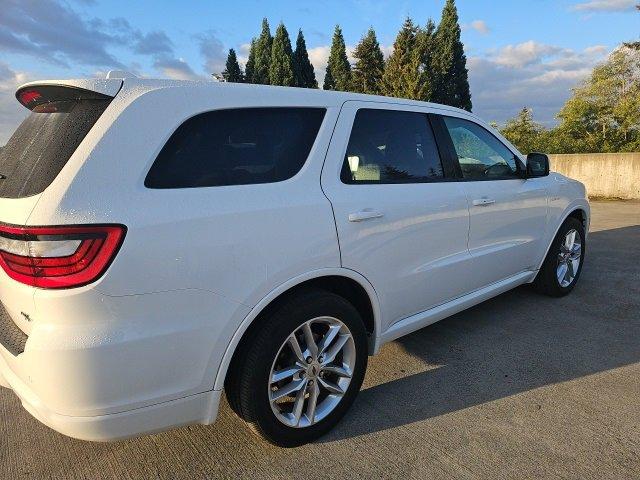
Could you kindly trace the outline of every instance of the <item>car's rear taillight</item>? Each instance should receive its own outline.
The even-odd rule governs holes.
[[[116,225],[63,226],[55,227],[24,227],[0,225],[0,264],[9,277],[22,283],[41,288],[54,289],[78,287],[95,281],[104,273],[113,260],[123,241],[127,227]]]

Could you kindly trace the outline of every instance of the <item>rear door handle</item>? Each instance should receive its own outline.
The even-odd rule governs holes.
[[[485,197],[483,198],[473,200],[472,204],[475,206],[485,206],[490,205],[496,203],[496,201],[495,200],[490,198]]]
[[[371,209],[365,209],[354,213],[350,213],[348,217],[349,222],[359,222],[372,219],[380,218],[384,216],[382,212]]]

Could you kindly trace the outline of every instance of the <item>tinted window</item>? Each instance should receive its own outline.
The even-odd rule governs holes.
[[[197,115],[183,123],[174,133],[163,148],[148,174],[144,184],[151,188],[183,188],[221,186],[278,182],[294,176],[304,165],[319,130],[325,110],[309,108],[256,108],[250,109],[218,110]]]
[[[71,89],[67,89],[74,92],[75,100],[52,101],[38,105],[29,116],[21,124],[0,153],[0,198],[19,198],[39,194],[47,188],[56,177],[92,127],[109,104],[111,99],[78,99],[82,95]],[[33,90],[32,94],[41,95]],[[43,94],[46,87],[41,87]]]
[[[503,143],[482,127],[470,121],[452,117],[443,117],[454,146],[464,179],[491,179],[514,178],[518,177],[518,164],[515,156]]]
[[[433,135],[426,115],[421,113],[372,109],[361,109],[356,114],[342,170],[341,178],[344,183],[412,183],[437,180],[443,177],[443,170]]]

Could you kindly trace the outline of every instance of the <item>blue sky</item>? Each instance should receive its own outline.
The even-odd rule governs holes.
[[[222,70],[228,48],[235,48],[243,61],[251,37],[259,33],[261,18],[268,17],[273,31],[280,21],[284,22],[293,38],[302,27],[318,78],[322,78],[334,25],[341,24],[348,47],[352,47],[370,26],[374,27],[386,54],[391,53],[394,37],[407,14],[422,25],[430,17],[438,22],[444,0],[316,0],[312,2],[286,0],[184,1],[28,0],[0,0],[0,146],[26,114],[13,97],[16,86],[26,81],[48,78],[69,78],[101,75],[112,68],[127,69],[144,76],[183,78],[199,78]],[[635,11],[636,0],[457,0],[469,70],[474,111],[487,120],[501,123],[515,115],[522,106],[532,106],[536,119],[552,125],[556,113],[576,85],[621,42],[640,37],[640,12]]]

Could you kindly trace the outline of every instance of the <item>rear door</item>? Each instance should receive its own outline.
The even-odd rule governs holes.
[[[322,174],[322,187],[333,206],[340,246],[342,265],[363,274],[373,285],[380,299],[384,327],[465,293],[469,255],[467,248],[469,220],[466,196],[461,183],[451,182],[453,170],[441,161],[426,110],[402,105],[348,101],[342,108]]]
[[[547,214],[547,193],[545,178],[525,179],[522,173],[524,166],[516,153],[507,146],[487,129],[472,120],[453,116],[443,116],[438,120],[449,137],[450,154],[454,157],[461,183],[468,200],[470,212],[469,251],[473,259],[471,265],[473,289],[478,289],[519,273],[536,268],[545,231]]]

